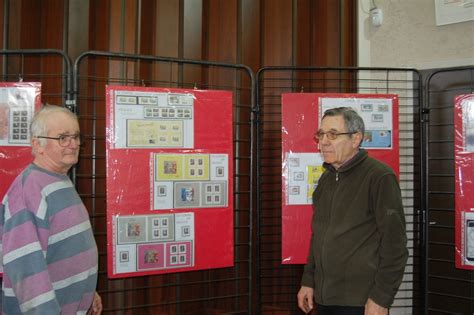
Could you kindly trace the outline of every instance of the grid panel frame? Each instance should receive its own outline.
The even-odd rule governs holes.
[[[353,93],[376,94],[399,94],[400,166],[400,184],[407,225],[409,257],[403,280],[391,310],[391,314],[416,314],[419,310],[421,302],[420,287],[420,213],[421,159],[419,138],[420,124],[419,116],[422,102],[421,81],[419,73],[413,69],[367,68],[276,67],[267,67],[259,70],[257,74],[257,148],[257,179],[256,183],[257,195],[257,242],[256,246],[257,256],[257,305],[259,314],[270,314],[276,310],[280,310],[289,314],[298,314],[296,296],[299,289],[303,265],[281,265],[281,99],[281,94],[305,92],[312,93]]]
[[[75,109],[82,123],[81,127],[85,132],[86,145],[81,155],[81,159],[76,171],[76,182],[80,194],[91,214],[91,219],[99,249],[100,260],[99,273],[99,291],[104,302],[104,313],[123,314],[132,314],[138,312],[142,314],[252,314],[252,252],[253,174],[252,169],[253,139],[252,120],[254,108],[254,76],[248,67],[241,65],[140,55],[90,51],[79,56],[74,64],[74,77],[73,84]],[[112,280],[106,277],[106,225],[105,200],[106,193],[105,180],[105,84],[170,88],[229,90],[233,92],[234,206],[234,267]]]
[[[423,275],[425,308],[424,314],[474,314],[474,271],[455,268],[455,173],[454,138],[455,133],[454,124],[454,99],[456,95],[474,93],[474,66],[442,69],[433,71],[426,76],[426,102],[423,109],[423,166],[424,172],[423,176],[424,212],[423,241],[424,247],[423,251],[424,269]]]
[[[72,61],[62,50],[50,49],[20,49],[16,50],[0,50],[0,82],[41,82],[41,98],[42,102],[61,106],[69,104],[73,96],[72,89]]]

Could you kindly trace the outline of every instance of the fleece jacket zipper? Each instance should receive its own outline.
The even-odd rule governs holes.
[[[326,227],[322,240],[321,253],[321,300],[324,301],[324,293],[323,295],[324,285],[324,256],[325,258],[323,251],[324,253],[325,246],[324,246],[326,235],[327,235],[328,227]],[[337,191],[339,178],[339,172],[340,171],[336,170],[335,178],[337,187],[335,187],[334,192],[331,199],[331,204],[330,209],[332,210],[333,208],[334,197],[337,195]],[[328,226],[330,225],[331,221],[331,215],[332,211],[330,211],[329,210],[328,219]]]

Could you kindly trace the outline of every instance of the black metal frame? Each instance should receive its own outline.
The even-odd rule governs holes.
[[[454,236],[455,227],[454,186],[454,118],[454,95],[474,93],[474,66],[434,70],[427,76],[425,85],[426,95],[426,101],[423,108],[422,148],[423,210],[423,271],[424,314],[434,313],[439,314],[469,314],[474,312],[474,291],[473,286],[474,272],[467,270],[455,269],[454,262],[455,249]],[[440,235],[450,235],[451,239],[444,237],[440,241]],[[436,197],[442,197],[442,202],[436,201]],[[430,272],[436,266],[436,275]]]
[[[22,81],[26,77],[31,77],[39,78],[44,75],[41,73],[25,73],[24,64],[24,59],[29,56],[34,57],[42,56],[47,57],[58,57],[62,58],[63,64],[63,71],[59,75],[63,78],[62,93],[65,99],[65,103],[68,104],[73,95],[72,90],[72,62],[68,55],[61,50],[51,49],[26,49],[20,50],[0,50],[0,56],[13,56],[20,57],[20,73],[11,74],[7,74],[8,57],[3,59],[3,72],[0,77],[7,81],[9,77],[14,78],[18,81]]]
[[[80,116],[81,108],[79,97],[81,75],[80,66],[85,59],[103,58],[123,62],[126,68],[129,62],[143,62],[160,63],[179,67],[179,77],[177,81],[159,82],[146,82],[152,86],[194,87],[205,85],[200,82],[183,82],[183,66],[190,65],[216,70],[225,69],[231,69],[246,75],[249,82],[247,86],[240,85],[240,80],[235,80],[239,83],[234,86],[207,86],[206,88],[234,90],[234,99],[240,99],[240,91],[247,88],[250,104],[244,104],[234,101],[234,109],[238,116],[241,111],[249,110],[250,121],[240,121],[238,117],[234,122],[234,148],[235,152],[234,159],[235,166],[234,181],[234,203],[235,207],[234,224],[234,231],[237,241],[240,233],[249,233],[246,237],[250,240],[253,233],[252,219],[253,213],[253,186],[254,176],[252,171],[253,167],[253,132],[252,123],[255,100],[254,91],[255,82],[254,75],[250,68],[244,65],[183,59],[121,53],[116,53],[97,51],[89,51],[80,55],[74,63],[74,78],[73,83],[74,103]],[[233,280],[236,291],[230,296],[235,298],[233,313],[252,313],[252,241],[245,244],[236,242],[234,251],[235,257],[234,276]],[[179,304],[187,302],[199,302],[195,299],[187,300],[185,296],[180,297],[180,285],[187,285],[178,279],[175,289],[178,296],[177,300],[164,303],[159,301],[155,304],[143,305],[145,307],[164,305],[168,303],[177,305],[176,313],[181,314]],[[143,80],[130,79],[126,77],[116,78],[105,78],[104,81],[117,80],[129,85],[143,85]],[[247,125],[251,133],[249,138],[240,137],[240,129],[243,125]],[[197,271],[205,274],[209,279],[208,285],[225,279],[214,278],[209,271]],[[248,160],[249,168],[244,174],[239,171],[239,164],[244,160]],[[229,298],[229,296],[213,295],[209,293],[207,297],[201,299],[210,301],[222,298]],[[250,201],[246,204],[241,204],[238,198],[245,194]],[[240,223],[241,215],[249,215],[248,223]],[[247,290],[243,293],[237,289],[246,281]],[[242,305],[239,299],[243,295],[247,296],[247,305]],[[238,267],[242,262],[248,271],[245,275],[243,268]],[[243,186],[249,186],[244,192],[241,187],[241,183],[246,182]],[[242,247],[247,248],[247,254],[242,254]],[[92,186],[95,186],[95,178],[92,178]],[[247,150],[249,154],[245,155],[241,153]],[[92,141],[97,141],[96,137],[92,136]],[[186,278],[186,272],[180,278]],[[95,209],[90,209],[93,214]],[[165,284],[170,287],[173,284]],[[131,307],[136,308],[136,304]]]
[[[268,202],[270,197],[264,197],[273,193],[277,196],[275,202],[281,195],[279,179],[266,177],[267,173],[272,175],[271,168],[281,163],[281,153],[277,143],[281,134],[281,125],[278,124],[280,103],[279,98],[282,92],[307,92],[354,93],[358,91],[369,94],[380,93],[408,94],[413,93],[411,113],[405,114],[400,110],[400,116],[409,115],[413,121],[404,122],[400,121],[400,131],[406,132],[420,123],[417,119],[422,102],[420,75],[416,69],[394,68],[334,67],[281,67],[277,66],[261,68],[257,73],[257,114],[256,119],[257,127],[256,154],[257,180],[256,184],[257,194],[257,240],[256,244],[257,258],[257,271],[256,280],[258,313],[265,313],[265,309],[260,309],[262,305],[266,305],[264,290],[269,290],[275,294],[275,286],[285,288],[281,294],[285,297],[290,297],[290,300],[276,299],[272,302],[276,307],[295,314],[299,313],[297,308],[296,297],[299,287],[302,266],[294,265],[280,265],[272,272],[268,267],[278,265],[281,256],[268,258],[268,252],[261,250],[272,245],[262,242],[262,238],[268,238],[275,228],[281,231],[280,222],[276,223],[280,216],[278,212],[278,204],[272,204],[272,208],[263,213],[263,202]],[[413,225],[413,255],[411,259],[418,260],[420,255],[419,248],[419,232],[418,219],[419,213],[413,204],[413,210],[412,219],[406,222]],[[418,295],[418,288],[413,288],[412,293],[412,304],[407,305],[415,308],[420,307],[421,302]],[[269,146],[262,147],[266,139],[261,132],[271,133],[271,137],[277,140]],[[275,187],[262,191],[262,185],[268,186],[269,181],[277,181]],[[268,114],[268,126],[262,113],[265,107],[272,107]],[[411,100],[403,96],[399,99],[401,107]],[[414,172],[419,172],[419,161],[415,160],[412,166]],[[396,78],[400,75],[411,75],[412,79]],[[419,270],[411,271],[416,279],[419,275]],[[413,190],[413,199],[419,198],[415,188]],[[410,267],[418,269],[418,263],[414,262]],[[406,304],[403,298],[399,298],[400,304]],[[273,286],[262,285],[263,280]],[[371,73],[376,79],[365,76]],[[270,152],[263,157],[263,150]],[[414,279],[414,286],[421,284]],[[269,213],[274,213],[275,217],[271,218]],[[401,182],[406,174],[401,174]],[[401,158],[401,164],[406,163]],[[416,150],[414,144],[411,149]],[[277,232],[274,236],[280,237]],[[401,135],[400,142],[404,140]],[[416,199],[413,203],[419,203]]]

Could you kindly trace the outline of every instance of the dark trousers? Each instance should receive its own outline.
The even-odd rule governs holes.
[[[365,307],[361,306],[360,307],[344,306],[328,306],[324,305],[316,304],[317,315],[364,315]]]

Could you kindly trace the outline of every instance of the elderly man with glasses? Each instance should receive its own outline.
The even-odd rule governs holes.
[[[67,174],[70,168],[78,162],[80,140],[79,125],[76,115],[62,107],[46,105],[33,118],[31,125],[31,141],[34,160],[12,183],[0,206],[0,233],[3,252],[1,262],[3,269],[2,314],[100,314],[102,310],[101,298],[96,292],[98,269],[98,253],[87,211]]]
[[[312,223],[312,235],[307,263],[305,267],[298,296],[298,305],[306,313],[310,313],[316,301],[317,315],[337,315],[348,314],[373,315],[388,314],[388,310],[401,283],[408,254],[404,215],[400,190],[397,178],[393,171],[383,163],[369,157],[366,151],[360,148],[365,129],[363,120],[353,109],[343,107],[328,110],[324,113],[320,127],[315,136],[324,161],[324,172],[313,195],[314,213]]]

